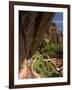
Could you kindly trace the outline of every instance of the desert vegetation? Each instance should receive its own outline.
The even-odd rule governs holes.
[[[62,77],[63,75],[63,32],[59,31],[59,29],[56,24],[55,22],[52,22],[54,17],[55,13],[49,12],[31,12],[27,11],[29,12],[20,11],[19,14],[19,22],[20,20],[19,25],[19,78],[21,79],[38,78],[43,78],[58,77]]]
[[[62,65],[63,65],[62,61],[63,55],[63,48],[62,44],[52,43],[47,43],[44,39],[41,44],[39,49],[38,50],[38,51],[34,57],[33,60],[34,58],[33,62],[34,61],[33,65],[33,69],[39,74],[42,76],[40,77],[59,77],[63,76],[60,70],[61,70]],[[53,63],[54,61],[55,58],[56,63]],[[59,61],[60,64],[58,64]]]

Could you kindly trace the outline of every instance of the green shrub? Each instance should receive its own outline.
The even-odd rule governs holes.
[[[63,58],[63,45],[62,44],[52,43],[48,43],[44,40],[43,40],[39,48],[39,52],[44,56],[47,58],[49,54],[50,57],[56,57]]]
[[[40,73],[41,77],[60,77],[61,76],[55,69],[52,63],[50,62],[45,61],[43,58],[44,57],[41,57],[37,58],[38,59],[34,62],[33,67],[33,68],[39,75]]]

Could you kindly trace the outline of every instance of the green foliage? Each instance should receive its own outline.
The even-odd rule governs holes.
[[[48,43],[44,40],[43,40],[39,48],[39,52],[44,56],[47,58],[48,54],[50,57],[54,57],[63,58],[63,45],[62,44],[52,43]]]
[[[42,56],[41,56],[38,58],[37,59],[34,63],[33,65],[33,69],[43,77],[60,77],[61,75],[56,71],[54,67],[50,61],[48,62],[44,60]]]
[[[51,42],[49,43],[45,40],[43,40],[38,50],[39,52],[36,56],[35,61],[33,65],[33,69],[38,73],[42,76],[40,77],[61,77],[61,74],[57,71],[55,67],[51,61],[47,61],[47,59],[48,57],[53,58],[51,57],[59,58],[63,58],[63,45],[62,44],[52,43]]]

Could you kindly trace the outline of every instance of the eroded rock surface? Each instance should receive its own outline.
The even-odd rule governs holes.
[[[49,27],[51,22],[54,15],[54,13],[48,12],[38,12],[24,11],[20,11],[19,14],[19,59],[20,65],[19,65],[21,69],[22,62],[23,64],[25,57],[28,61],[28,59],[32,57],[32,56],[37,50],[43,38],[45,33],[46,33],[46,29],[47,31]]]

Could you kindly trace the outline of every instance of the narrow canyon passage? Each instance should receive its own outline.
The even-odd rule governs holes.
[[[32,11],[34,12],[28,11],[19,11],[19,68],[20,78],[24,79],[25,78],[31,78],[40,77],[40,75],[39,75],[32,70],[32,63],[33,62],[29,61],[36,52],[37,52],[38,48],[40,45],[44,37],[44,36],[48,29],[51,23],[54,16],[54,13],[50,12],[36,12]]]

